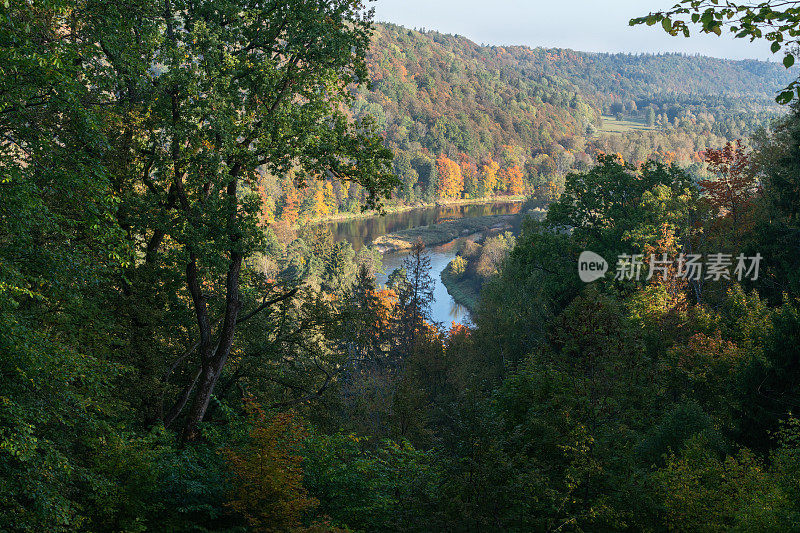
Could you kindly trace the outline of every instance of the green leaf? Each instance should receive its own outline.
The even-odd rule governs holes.
[[[783,63],[786,68],[790,68],[794,63],[794,57],[792,54],[788,54],[783,58]]]
[[[780,48],[781,47],[780,43],[776,42],[773,42],[771,46],[771,51],[772,53],[776,53]]]
[[[782,91],[776,98],[776,102],[782,105],[784,105],[788,103],[792,100],[794,93],[793,91]]]

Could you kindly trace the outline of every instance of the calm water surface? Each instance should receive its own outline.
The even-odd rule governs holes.
[[[330,227],[336,241],[349,241],[356,251],[381,235],[404,229],[439,223],[448,220],[490,215],[515,214],[520,212],[522,202],[508,202],[462,206],[430,207],[362,219],[330,223]],[[432,305],[432,319],[449,329],[452,323],[468,324],[470,320],[469,310],[454,301],[441,281],[440,274],[456,254],[452,242],[444,245],[429,248],[427,252],[431,260],[431,275],[434,281],[434,301]],[[377,276],[376,280],[379,285],[385,284],[389,274],[401,265],[408,252],[388,252],[383,255],[384,273]]]
[[[330,223],[329,226],[337,242],[348,240],[356,251],[376,238],[380,236],[400,230],[439,223],[449,220],[490,215],[514,214],[519,213],[523,202],[507,202],[486,204],[421,208],[362,219],[357,219]]]

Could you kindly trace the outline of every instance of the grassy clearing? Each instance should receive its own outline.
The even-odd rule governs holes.
[[[482,232],[488,229],[498,229],[511,227],[513,220],[519,215],[489,215],[486,216],[456,219],[433,225],[416,227],[381,236],[375,239],[372,243],[382,252],[398,251],[411,248],[419,237],[427,247],[448,243],[460,237]]]
[[[611,134],[618,133],[625,133],[636,130],[645,131],[651,131],[656,128],[648,126],[645,122],[635,118],[623,118],[623,120],[617,120],[615,117],[603,115],[603,127],[599,133],[607,133]]]
[[[449,266],[442,270],[440,277],[448,292],[455,302],[467,308],[471,313],[475,313],[478,305],[480,293],[475,287],[473,282],[465,276],[458,280],[451,274]]]

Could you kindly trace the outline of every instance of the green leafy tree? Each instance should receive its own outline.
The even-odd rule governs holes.
[[[800,114],[794,109],[789,115],[775,124],[769,134],[762,132],[754,138],[755,147],[752,157],[754,167],[761,182],[764,201],[759,203],[753,217],[754,227],[745,240],[747,246],[745,251],[752,256],[759,252],[763,257],[761,274],[753,285],[774,304],[782,302],[785,294],[792,296],[800,295],[800,251],[795,244],[800,236],[800,203],[796,192],[800,186],[798,178],[800,167]]]
[[[754,449],[762,450],[771,447],[769,438],[771,433],[777,430],[780,422],[787,419],[794,410],[800,398],[800,386],[796,379],[800,358],[796,343],[800,330],[800,313],[794,304],[786,303],[773,318],[772,329],[765,340],[763,356],[753,359],[744,375],[741,404],[741,412],[742,418],[739,424],[742,440]]]
[[[18,531],[72,531],[82,527],[101,528],[102,523],[91,524],[92,499],[101,500],[118,489],[115,478],[96,466],[98,442],[113,437],[118,429],[112,420],[120,407],[108,385],[126,369],[108,362],[122,337],[113,317],[104,313],[100,292],[132,258],[122,229],[115,219],[120,199],[114,188],[111,170],[101,156],[108,146],[102,84],[93,84],[87,71],[100,60],[101,51],[81,35],[74,5],[64,2],[6,3],[0,17],[0,201],[0,397],[0,528]],[[92,483],[97,489],[94,495],[82,489]]]
[[[652,162],[639,169],[612,156],[601,156],[597,166],[585,172],[568,174],[562,196],[551,204],[543,221],[528,221],[496,280],[485,287],[476,319],[479,330],[497,343],[506,365],[511,368],[535,347],[546,334],[546,324],[563,310],[581,290],[582,284],[575,271],[581,251],[590,250],[609,261],[612,273],[594,283],[609,287],[614,285],[613,272],[615,259],[621,254],[645,253],[649,245],[655,246],[661,237],[660,228],[667,224],[688,240],[691,226],[689,215],[693,187],[690,176],[684,170]],[[633,290],[636,284],[622,284],[624,290]]]
[[[247,292],[242,285],[243,261],[262,245],[257,222],[259,205],[252,188],[259,167],[278,175],[295,167],[300,180],[325,176],[358,183],[369,192],[372,205],[398,183],[389,173],[390,154],[365,120],[352,124],[340,109],[351,101],[348,85],[366,81],[365,51],[370,38],[370,19],[360,2],[342,1],[322,4],[300,0],[293,2],[248,3],[223,1],[199,5],[168,1],[163,7],[144,3],[122,11],[116,4],[96,4],[86,31],[99,43],[107,66],[96,83],[104,87],[119,117],[111,153],[122,166],[116,171],[118,192],[123,196],[120,220],[143,258],[130,274],[130,298],[135,306],[149,295],[160,278],[186,280],[179,291],[188,298],[170,306],[184,329],[192,316],[197,356],[190,359],[200,372],[195,380],[190,379],[180,397],[192,396],[183,417],[183,440],[194,439],[231,352],[241,314],[247,311]]]

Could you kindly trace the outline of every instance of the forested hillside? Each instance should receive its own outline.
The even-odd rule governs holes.
[[[371,45],[369,60],[373,83],[371,92],[363,89],[355,107],[356,115],[368,112],[377,117],[392,146],[399,151],[420,150],[454,157],[461,152],[477,160],[499,156],[506,145],[517,146],[526,162],[543,154],[558,157],[559,148],[585,162],[584,154],[594,155],[592,141],[602,126],[602,114],[648,119],[652,108],[653,121],[667,138],[670,130],[690,132],[695,136],[741,137],[763,123],[767,115],[780,112],[774,98],[793,76],[782,65],[755,61],[735,61],[670,54],[659,55],[593,54],[569,50],[519,47],[480,46],[463,37],[430,32],[423,33],[392,25],[380,25]]]
[[[674,54],[651,55],[595,54],[559,49],[481,46],[461,36],[413,30],[390,24],[378,24],[367,57],[372,86],[358,89],[352,109],[353,118],[373,120],[395,154],[393,169],[404,185],[396,190],[394,203],[430,202],[436,200],[533,193],[552,199],[563,185],[563,176],[571,170],[589,168],[599,153],[618,153],[626,160],[637,162],[653,159],[699,164],[704,149],[721,147],[726,141],[745,137],[781,113],[774,96],[788,83],[794,73],[777,64],[750,60],[738,61]],[[264,188],[278,201],[270,210],[280,218],[295,220],[358,211],[364,200],[361,191],[331,182],[296,190],[292,182],[266,178]],[[608,128],[610,117],[619,119],[620,128]]]
[[[653,55],[593,54],[569,50],[519,47],[480,46],[463,37],[430,32],[424,33],[392,25],[379,25],[372,43],[369,59],[373,83],[372,91],[362,90],[362,98],[368,102],[372,113],[387,130],[388,138],[402,148],[415,141],[434,154],[454,150],[480,157],[499,153],[502,144],[520,144],[529,152],[544,151],[551,142],[574,136],[583,136],[588,125],[598,126],[600,113],[636,115],[652,107],[657,115],[664,113],[672,121],[691,108],[696,112],[710,112],[718,119],[730,113],[759,110],[779,110],[773,98],[793,77],[782,65],[751,60],[738,61],[674,54]]]

